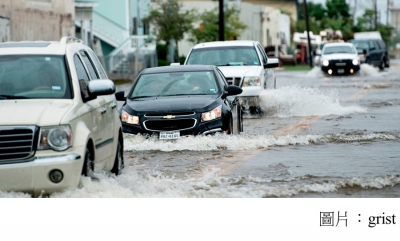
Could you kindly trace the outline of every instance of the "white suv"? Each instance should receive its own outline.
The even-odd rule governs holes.
[[[45,193],[45,195],[71,187],[78,187],[82,175],[93,177],[93,172],[102,170],[109,171],[116,174],[120,174],[123,167],[123,138],[121,124],[118,114],[114,83],[107,76],[102,66],[92,50],[80,40],[72,37],[63,37],[60,42],[52,41],[12,42],[0,43],[0,191],[20,191],[32,194],[36,196]]]
[[[260,43],[256,41],[246,40],[235,40],[233,41],[220,41],[200,43],[194,46],[189,52],[184,64],[187,65],[201,64],[218,66],[224,75],[229,84],[238,86],[242,88],[243,92],[239,95],[240,103],[245,109],[250,110],[250,113],[256,113],[260,111],[260,107],[259,94],[265,89],[272,89],[276,88],[275,68],[280,64],[278,59],[269,59]]]

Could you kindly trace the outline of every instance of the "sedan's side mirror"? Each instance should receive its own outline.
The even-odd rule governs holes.
[[[116,92],[115,95],[117,101],[126,101],[126,98],[124,94],[124,91],[118,91],[120,92]]]
[[[243,90],[241,90],[243,89],[239,87],[234,85],[229,85],[227,89],[227,92],[223,95],[226,96],[230,96],[237,95],[241,94]]]

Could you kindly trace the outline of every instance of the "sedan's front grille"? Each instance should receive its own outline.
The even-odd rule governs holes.
[[[226,79],[229,85],[233,85],[238,86],[240,85],[241,78],[239,77],[226,77]]]
[[[17,161],[31,157],[34,153],[34,146],[35,142],[34,139],[35,135],[36,127],[30,126],[0,126],[0,164],[5,163]]]
[[[196,119],[170,119],[168,120],[148,120],[143,123],[146,129],[153,131],[170,131],[183,130],[187,129],[192,128],[196,125]]]

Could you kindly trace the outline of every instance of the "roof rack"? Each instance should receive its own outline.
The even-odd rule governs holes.
[[[80,39],[75,37],[69,36],[65,36],[61,38],[60,43],[64,44],[73,43],[83,43],[81,44],[85,43]]]

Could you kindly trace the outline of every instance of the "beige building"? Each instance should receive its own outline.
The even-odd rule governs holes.
[[[11,41],[45,40],[60,40],[63,35],[75,36],[75,28],[74,24],[75,12],[75,0],[0,0],[0,42]]]

